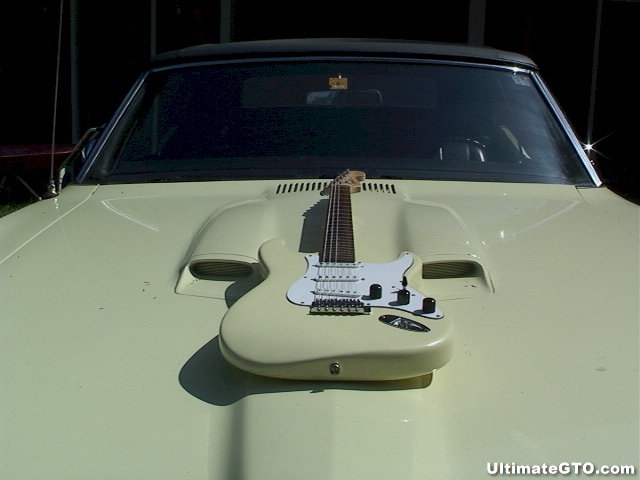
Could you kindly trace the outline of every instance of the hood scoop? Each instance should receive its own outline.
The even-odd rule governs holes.
[[[399,190],[393,182],[361,180],[362,172],[347,172],[330,184],[322,180],[282,182],[255,195],[217,209],[200,231],[186,257],[175,292],[224,300],[229,308],[220,324],[219,341],[222,354],[234,366],[254,374],[287,379],[355,381],[395,380],[426,375],[446,364],[452,355],[453,319],[447,313],[447,300],[494,293],[485,258],[487,252],[451,205],[411,197],[411,191]]]
[[[241,255],[213,253],[195,254],[183,269],[175,289],[176,293],[225,300],[229,306],[261,282],[264,277],[257,259]]]

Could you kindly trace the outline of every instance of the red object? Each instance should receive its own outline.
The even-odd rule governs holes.
[[[38,175],[43,175],[48,178],[51,166],[51,145],[36,145],[18,145],[0,146],[0,176],[9,175],[24,175],[31,176]],[[59,166],[72,150],[73,145],[69,144],[61,144],[55,146],[54,161],[55,167]]]

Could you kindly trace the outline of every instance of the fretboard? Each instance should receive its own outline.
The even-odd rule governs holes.
[[[355,258],[354,237],[353,232],[350,189],[349,185],[334,185],[331,190],[331,195],[329,201],[323,247],[320,257],[321,262],[326,263],[355,263]]]

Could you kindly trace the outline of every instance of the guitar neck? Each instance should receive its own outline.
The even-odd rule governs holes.
[[[355,258],[354,237],[353,233],[351,199],[351,189],[349,185],[342,185],[336,184],[331,189],[331,195],[329,201],[323,246],[320,256],[321,263],[355,263]]]

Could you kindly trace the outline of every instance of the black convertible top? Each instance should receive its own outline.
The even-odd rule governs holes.
[[[468,61],[513,66],[537,70],[536,64],[529,58],[523,55],[487,47],[478,47],[461,44],[448,44],[417,41],[343,38],[299,39],[268,40],[219,44],[207,44],[164,53],[153,57],[150,62],[152,68],[176,64],[215,60],[311,56],[346,56],[396,58],[437,59],[455,61]]]

